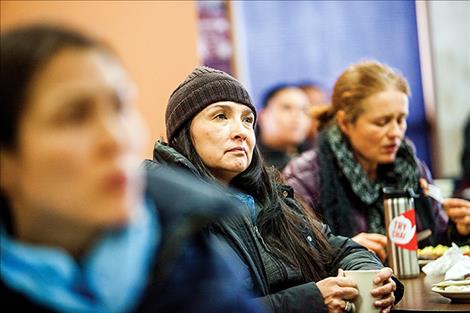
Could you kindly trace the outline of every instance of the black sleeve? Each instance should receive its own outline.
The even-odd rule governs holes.
[[[148,162],[144,167],[147,172],[147,198],[154,202],[160,220],[162,237],[161,244],[155,256],[153,267],[142,299],[135,312],[182,312],[195,313],[218,312],[230,313],[247,312],[253,313],[263,311],[260,307],[251,301],[253,296],[247,292],[233,271],[231,266],[222,256],[218,247],[208,238],[206,228],[208,224],[228,216],[236,216],[239,212],[239,203],[232,200],[223,190],[195,178],[189,174],[178,170],[159,166],[155,163]]]
[[[263,306],[268,312],[279,313],[283,312],[298,313],[310,312],[315,313],[327,313],[328,311],[327,307],[324,303],[324,300],[322,295],[315,283],[311,282],[289,288],[276,293],[274,293],[264,297],[255,298],[254,301]]]

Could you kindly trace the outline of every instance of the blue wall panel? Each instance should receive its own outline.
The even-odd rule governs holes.
[[[245,57],[242,61],[251,93],[258,106],[266,88],[281,82],[297,82],[303,80],[315,80],[330,88],[339,74],[349,65],[364,59],[371,58],[390,65],[403,73],[409,81],[412,92],[407,134],[416,145],[420,157],[430,166],[429,148],[422,90],[415,7],[414,1],[261,1],[238,1],[233,3],[237,12],[235,24],[239,31],[238,35],[239,44]]]

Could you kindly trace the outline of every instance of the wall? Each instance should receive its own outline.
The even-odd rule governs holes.
[[[375,59],[398,69],[408,79],[412,93],[408,123],[407,136],[415,143],[419,157],[432,167],[429,143],[427,122],[423,96],[415,6],[415,1],[274,1],[269,2],[239,1],[233,3],[234,21],[239,69],[239,76],[247,86],[258,107],[267,88],[282,82],[294,83],[304,80],[317,81],[331,88],[339,74],[349,65],[364,59]]]
[[[169,95],[199,61],[197,55],[197,16],[195,4],[191,1],[57,1],[2,1],[0,21],[1,31],[13,26],[34,21],[61,22],[83,30],[104,39],[114,47],[135,81],[139,89],[139,99],[138,104],[150,129],[151,137],[145,157],[150,157],[154,140],[165,135],[164,118],[164,112]]]
[[[436,99],[436,109],[437,139],[441,173],[442,177],[461,176],[461,159],[464,124],[470,117],[470,2],[464,1],[452,1],[450,2],[429,2],[428,7],[431,37],[431,43],[433,62]]]

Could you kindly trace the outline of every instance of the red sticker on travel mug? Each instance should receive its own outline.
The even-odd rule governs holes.
[[[392,219],[389,225],[388,230],[390,240],[397,246],[404,249],[411,250],[417,250],[416,226],[415,217],[415,210],[411,209],[403,213]]]

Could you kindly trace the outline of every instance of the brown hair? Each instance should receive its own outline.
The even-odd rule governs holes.
[[[340,75],[334,86],[332,98],[332,104],[329,110],[319,115],[320,129],[321,129],[334,123],[334,119],[337,112],[342,109],[346,114],[347,121],[354,122],[362,112],[362,104],[365,99],[373,95],[388,89],[395,89],[404,93],[409,96],[410,90],[408,83],[402,75],[387,65],[374,61],[364,61],[350,66]]]

